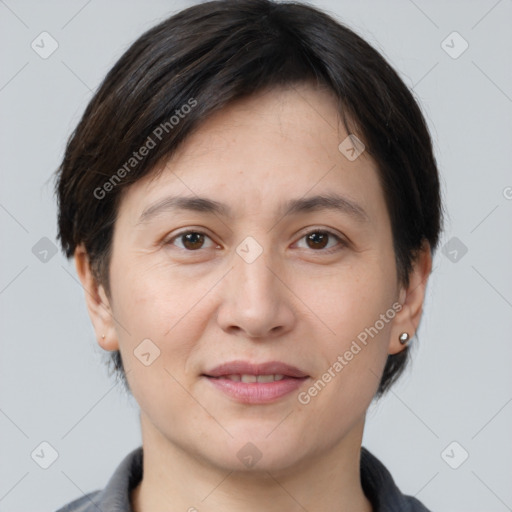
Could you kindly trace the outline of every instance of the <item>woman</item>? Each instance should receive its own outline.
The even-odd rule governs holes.
[[[142,446],[126,456],[104,489],[78,498],[59,511],[123,512],[273,510],[427,511],[417,499],[402,494],[385,466],[361,445],[367,407],[390,388],[406,366],[410,342],[419,327],[426,286],[442,223],[438,172],[426,123],[411,93],[383,57],[352,31],[324,13],[305,4],[276,3],[266,0],[221,0],[187,8],[140,36],[109,72],[70,139],[57,178],[59,237],[66,256],[73,256],[100,347],[112,353],[112,365],[140,406]]]

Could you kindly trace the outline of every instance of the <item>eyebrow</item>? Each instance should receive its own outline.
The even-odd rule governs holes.
[[[348,198],[332,193],[325,195],[317,195],[304,198],[292,199],[287,201],[279,208],[277,216],[281,218],[290,215],[308,212],[327,210],[337,211],[347,215],[360,222],[365,222],[370,219],[364,209],[358,204]],[[197,196],[193,197],[173,196],[169,196],[147,207],[140,216],[137,224],[147,223],[153,218],[160,214],[182,210],[219,215],[231,219],[235,216],[230,207],[227,205],[211,199]]]

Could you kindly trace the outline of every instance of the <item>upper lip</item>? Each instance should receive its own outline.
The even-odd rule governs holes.
[[[265,375],[280,374],[289,377],[301,378],[308,377],[308,374],[291,365],[277,361],[273,361],[256,364],[241,360],[237,360],[221,364],[212,369],[205,372],[204,375],[211,377],[217,377],[229,375]]]

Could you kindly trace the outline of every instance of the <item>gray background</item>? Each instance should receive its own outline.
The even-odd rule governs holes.
[[[385,463],[403,492],[417,496],[432,511],[512,511],[512,371],[512,258],[511,224],[512,214],[512,71],[511,0],[354,2],[326,0],[313,3],[334,13],[384,53],[419,99],[432,131],[448,210],[442,246],[448,243],[446,254],[437,253],[413,364],[385,399],[370,408],[363,444]],[[103,487],[120,460],[141,442],[136,401],[123,395],[105,370],[73,265],[60,254],[40,252],[55,243],[56,209],[51,176],[63,155],[64,144],[100,81],[131,41],[164,17],[193,2],[175,1],[26,1],[0,0],[0,33],[2,52],[0,75],[1,141],[0,219],[2,234],[0,297],[2,336],[0,363],[0,511],[51,511],[86,492]],[[45,440],[58,451],[58,459],[47,469],[42,469],[30,455]],[[30,46],[46,30],[60,45],[53,54],[44,60]],[[451,58],[441,43],[456,30],[470,46],[457,58]],[[451,36],[444,45],[452,54],[460,52],[463,41]],[[470,455],[457,469],[452,469],[463,460],[464,450]]]

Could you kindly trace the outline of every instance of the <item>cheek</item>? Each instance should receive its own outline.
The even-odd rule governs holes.
[[[343,296],[337,307],[331,309],[327,318],[336,335],[316,338],[317,347],[316,352],[322,356],[323,366],[312,380],[310,387],[306,388],[300,399],[310,417],[316,418],[315,422],[337,432],[341,429],[349,429],[366,411],[377,391],[383,369],[386,362],[393,310],[380,296],[371,303],[362,296],[357,298],[348,294]]]
[[[113,288],[115,292],[115,313],[131,326],[130,330],[148,337],[153,336],[159,340],[166,335],[170,335],[195,307],[201,301],[206,289],[214,283],[214,276],[208,279],[199,279],[190,278],[183,272],[179,272],[168,264],[159,263],[152,265],[144,264],[136,259],[132,262],[123,262],[114,269],[112,276]]]
[[[300,298],[317,319],[316,324],[319,328],[318,333],[322,335],[320,339],[332,339],[336,343],[343,342],[354,338],[368,327],[373,326],[378,319],[390,309],[395,299],[397,289],[393,282],[394,274],[393,269],[379,261],[360,261],[352,265],[340,266],[336,271],[307,277],[302,276],[296,277],[293,286],[294,293]],[[381,326],[383,333],[388,330],[388,322],[385,327]]]
[[[191,398],[189,392],[196,377],[192,354],[197,346],[197,340],[201,339],[208,314],[201,304],[197,305],[197,298],[193,295],[186,297],[181,293],[172,294],[162,292],[161,286],[153,288],[145,287],[143,296],[133,297],[133,301],[126,301],[123,318],[129,327],[129,335],[121,333],[120,346],[127,377],[132,393],[142,410],[157,423],[159,418],[166,423],[173,424],[180,420],[180,416],[186,408],[191,422],[194,416],[200,416],[200,411],[191,406]]]
[[[317,289],[317,293],[309,293],[308,304],[319,315],[314,324],[320,326],[313,338],[316,344],[316,352],[321,354],[324,367],[316,378],[328,383],[323,390],[321,382],[317,387],[322,389],[323,400],[328,401],[332,400],[340,410],[345,406],[369,401],[375,392],[386,360],[391,329],[395,311],[392,306],[396,298],[396,288],[393,281],[394,273],[389,267],[375,261],[375,263],[348,268],[331,275]]]
[[[144,400],[144,396],[156,395],[155,390],[160,390],[163,396],[179,396],[180,389],[176,380],[183,382],[183,375],[187,373],[189,357],[202,333],[209,316],[205,309],[205,303],[202,299],[209,284],[202,281],[201,286],[190,286],[186,281],[175,276],[171,279],[165,278],[165,268],[139,268],[135,265],[117,266],[112,274],[115,307],[114,312],[119,343],[128,380],[135,397]]]

